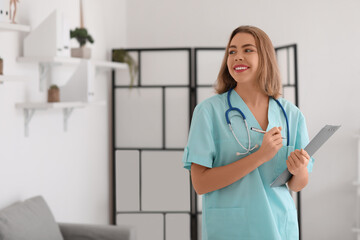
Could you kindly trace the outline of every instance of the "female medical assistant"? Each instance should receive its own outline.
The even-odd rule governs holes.
[[[272,189],[270,185],[287,167],[286,160],[291,152],[305,147],[309,141],[304,116],[296,106],[282,98],[277,99],[285,110],[288,120],[288,128],[283,111],[273,98],[269,97],[267,117],[268,117],[267,133],[272,128],[281,126],[281,136],[287,136],[287,130],[290,139],[283,139],[283,145],[272,159],[264,163],[237,181],[225,187],[203,194],[202,235],[203,240],[286,240],[293,240],[298,239],[298,232],[297,213],[294,202],[286,185]],[[246,126],[240,113],[236,111],[228,112],[234,133],[240,141],[243,146],[247,147],[249,143],[248,133],[250,136],[251,144],[249,153],[243,154],[236,154],[246,152],[235,139],[226,121],[225,113],[229,108],[228,96],[229,92],[218,94],[200,103],[194,110],[187,146],[185,148],[183,159],[184,167],[190,170],[193,163],[209,168],[213,168],[228,165],[250,155],[259,150],[263,140],[264,134],[246,129],[253,127],[261,130],[261,126],[245,102],[235,90],[230,89],[230,100],[232,107],[239,108],[246,117],[248,126]],[[308,172],[312,171],[313,159],[307,164]]]

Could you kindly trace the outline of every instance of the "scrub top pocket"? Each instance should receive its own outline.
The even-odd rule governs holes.
[[[249,235],[249,228],[244,208],[211,208],[206,210],[206,227],[208,234],[208,240],[227,240],[246,239],[250,238],[243,238]]]
[[[278,152],[275,156],[275,161],[274,172],[275,176],[274,180],[276,178],[287,168],[286,161],[291,152],[295,151],[294,150],[294,146],[283,146]]]

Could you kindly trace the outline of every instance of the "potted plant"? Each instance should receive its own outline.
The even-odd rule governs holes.
[[[56,85],[51,85],[49,89],[48,90],[48,101],[49,103],[56,102],[60,102],[60,91],[58,86]]]
[[[127,64],[129,68],[130,80],[130,87],[132,87],[134,83],[136,75],[138,72],[138,67],[135,61],[127,51],[123,49],[116,49],[118,50],[114,50],[112,54],[112,61],[125,63]]]
[[[3,60],[0,56],[0,75],[3,75]]]
[[[90,48],[86,48],[85,46],[87,42],[94,43],[94,39],[92,37],[88,32],[86,28],[77,28],[74,30],[70,30],[70,37],[72,38],[76,38],[80,46],[79,48],[72,48],[71,51],[71,55],[72,57],[83,58],[89,59],[91,56],[91,50]]]

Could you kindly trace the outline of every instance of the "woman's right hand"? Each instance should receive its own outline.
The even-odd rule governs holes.
[[[265,160],[265,162],[269,161],[273,158],[283,145],[282,142],[281,129],[283,128],[279,127],[275,127],[265,133],[263,139],[262,144],[259,150],[258,150],[263,156]]]

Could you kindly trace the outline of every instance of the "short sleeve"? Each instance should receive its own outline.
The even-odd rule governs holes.
[[[298,120],[298,124],[297,128],[295,145],[295,149],[304,149],[307,145],[309,142],[309,138],[307,129],[306,122],[304,115],[300,112],[299,118]],[[314,162],[314,158],[312,157],[311,157],[307,167],[309,173],[313,171],[312,170]]]
[[[193,114],[187,145],[184,150],[183,160],[184,168],[191,170],[191,164],[194,163],[210,168],[212,168],[214,158],[215,154],[215,149],[213,133],[213,127],[212,120],[209,113],[202,105],[198,105],[195,109]]]

